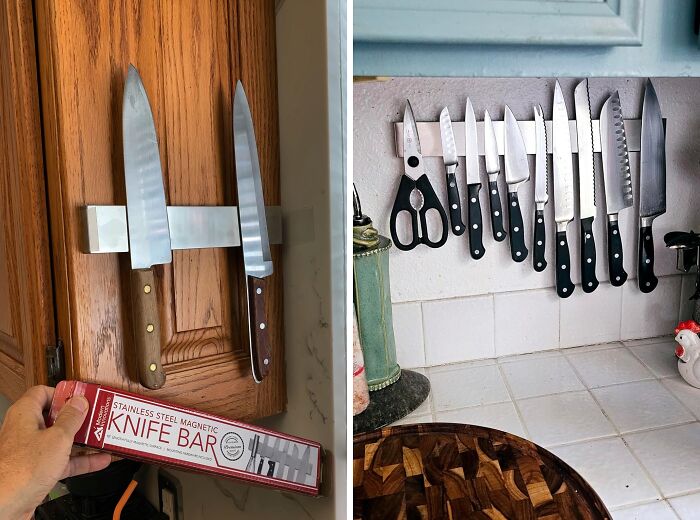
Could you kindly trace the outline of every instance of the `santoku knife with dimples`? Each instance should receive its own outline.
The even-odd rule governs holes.
[[[607,219],[608,264],[610,283],[614,286],[621,286],[626,280],[628,276],[624,269],[623,262],[623,249],[618,222],[620,212],[626,208],[631,207],[633,203],[632,185],[624,122],[619,95],[616,90],[605,102],[601,111],[600,123],[601,148]]]
[[[498,184],[498,178],[500,171],[500,163],[496,137],[492,121],[489,113],[486,109],[484,116],[484,138],[485,160],[486,172],[488,176],[489,198],[492,231],[494,239],[499,242],[505,240],[506,234],[503,224],[502,208]]]
[[[574,217],[574,200],[573,169],[571,145],[568,112],[558,80],[555,85],[553,104],[552,137],[553,151],[553,170],[554,200],[556,229],[556,282],[558,295],[563,298],[569,297],[573,292],[575,287],[571,280],[570,254],[567,236],[567,227]]]
[[[446,180],[450,222],[452,231],[457,236],[464,234],[465,226],[462,220],[460,199],[456,176],[456,171],[458,164],[456,145],[450,116],[447,106],[440,112],[440,128],[443,157],[446,173]]]
[[[467,98],[465,113],[465,156],[467,187],[469,242],[470,252],[473,259],[480,259],[484,254],[482,231],[483,225],[479,195],[481,184],[479,176],[479,160],[476,119],[471,101]]]
[[[535,206],[534,229],[533,252],[533,265],[535,271],[540,272],[546,268],[547,264],[545,257],[546,235],[546,231],[544,209],[548,201],[548,181],[546,129],[543,112],[541,105],[535,105],[534,110],[536,143],[535,174]]]
[[[505,174],[508,187],[509,227],[511,255],[514,261],[521,262],[527,257],[528,251],[525,245],[523,219],[517,193],[518,187],[529,180],[529,168],[525,145],[518,123],[509,107],[505,106],[505,131],[504,135],[505,163]]]
[[[272,355],[268,332],[268,324],[265,307],[268,289],[265,279],[273,273],[273,263],[271,257],[257,148],[252,118],[246,95],[241,82],[237,81],[233,105],[233,127],[241,241],[246,279],[249,339],[252,371],[255,382],[260,383],[271,369]]]

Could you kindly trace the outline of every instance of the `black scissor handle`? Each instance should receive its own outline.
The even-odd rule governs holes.
[[[447,215],[426,174],[422,174],[415,182],[415,187],[419,190],[423,197],[423,205],[419,211],[422,234],[420,242],[432,248],[438,248],[445,244],[448,237],[449,228]],[[441,218],[442,226],[442,234],[440,239],[435,242],[431,241],[428,235],[428,230],[426,214],[431,209],[436,210]],[[416,231],[414,228],[414,235]]]
[[[416,247],[421,241],[418,231],[418,213],[411,204],[410,197],[412,192],[416,187],[416,181],[404,174],[401,178],[392,209],[390,217],[390,230],[393,241],[397,248],[404,251],[410,250]],[[396,226],[398,215],[404,211],[408,212],[411,217],[412,242],[408,243],[403,243],[400,241],[396,231]]]

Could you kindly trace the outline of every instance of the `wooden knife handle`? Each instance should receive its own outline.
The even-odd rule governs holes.
[[[139,376],[141,384],[145,387],[151,389],[161,388],[165,382],[165,374],[161,363],[160,340],[161,336],[156,292],[154,282],[154,274],[152,269],[132,270],[131,279],[131,294],[134,340],[136,348]]]
[[[247,276],[247,284],[249,319],[249,337],[251,353],[251,360],[253,376],[255,382],[260,383],[268,374],[270,370],[272,361],[271,354],[271,349],[268,331],[269,324],[267,320],[265,309],[265,301],[267,297],[268,286],[264,278],[257,278],[253,276]]]

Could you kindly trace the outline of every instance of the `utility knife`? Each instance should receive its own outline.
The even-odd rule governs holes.
[[[505,157],[505,175],[508,186],[509,226],[511,256],[514,261],[521,262],[527,257],[528,251],[525,245],[523,219],[517,192],[518,188],[529,179],[529,168],[524,141],[518,123],[509,107],[505,105],[505,137],[504,141]]]
[[[447,191],[451,228],[454,235],[459,236],[464,233],[465,226],[462,220],[461,205],[456,176],[456,171],[458,164],[458,159],[455,140],[450,116],[447,106],[440,112],[440,128],[443,157],[446,173]]]
[[[124,91],[122,118],[124,164],[127,202],[126,206],[131,264],[131,295],[133,331],[137,357],[139,380],[143,386],[152,389],[161,388],[165,382],[165,373],[162,366],[160,348],[160,323],[153,265],[172,263],[172,255],[166,202],[158,144],[153,116],[148,98],[139,74],[134,66],[130,64]]]
[[[546,129],[543,111],[541,105],[533,106],[535,122],[536,149],[535,166],[535,205],[534,228],[533,251],[533,266],[535,271],[540,272],[546,268],[547,264],[545,257],[546,235],[546,231],[544,209],[548,201],[548,167],[546,133]]]
[[[610,283],[614,286],[620,286],[625,283],[628,276],[624,269],[623,262],[623,248],[619,226],[619,212],[633,205],[633,194],[628,152],[624,123],[619,93],[615,91],[605,102],[601,110],[600,123],[601,148],[607,219],[608,264]]]
[[[489,199],[492,231],[494,239],[499,242],[505,240],[506,234],[503,224],[502,209],[501,202],[497,180],[500,172],[500,163],[496,137],[491,117],[487,110],[485,111],[484,118],[484,137],[485,159],[486,172],[488,176]]]
[[[479,195],[481,184],[479,176],[479,158],[476,120],[471,100],[467,98],[465,114],[465,155],[467,186],[469,241],[470,253],[473,259],[480,259],[484,254],[483,236],[482,231],[483,225]]]
[[[269,339],[266,303],[269,287],[265,279],[273,273],[273,265],[270,250],[258,155],[253,123],[248,102],[242,83],[237,81],[233,105],[233,128],[241,242],[244,262],[248,308],[248,323],[250,352],[253,377],[256,383],[260,383],[270,371],[272,358],[271,347]]]

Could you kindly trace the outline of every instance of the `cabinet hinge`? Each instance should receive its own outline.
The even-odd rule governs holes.
[[[56,386],[59,381],[65,379],[65,372],[64,353],[63,342],[59,339],[56,345],[48,345],[46,348],[47,370],[48,374],[48,384],[51,386]]]

